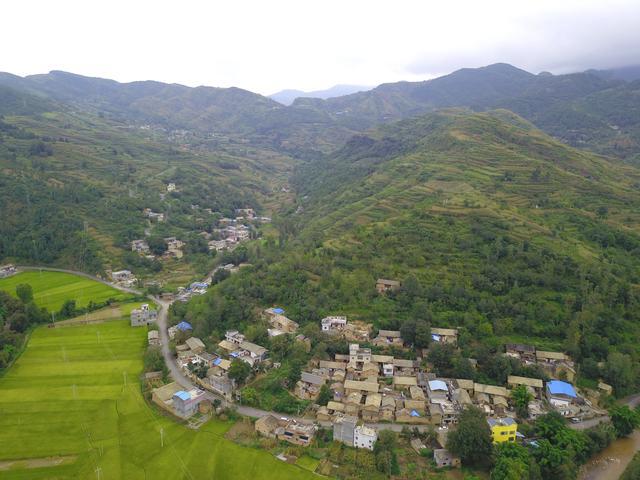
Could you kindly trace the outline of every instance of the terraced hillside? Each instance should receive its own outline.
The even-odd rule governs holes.
[[[495,354],[506,341],[525,341],[544,348],[568,350],[580,364],[582,380],[588,383],[603,377],[612,383],[621,395],[636,390],[640,332],[640,170],[622,162],[577,150],[558,142],[508,111],[481,113],[445,111],[388,125],[352,138],[343,149],[321,161],[304,165],[295,175],[299,203],[285,217],[281,231],[282,249],[266,248],[255,254],[254,269],[227,281],[207,297],[176,308],[174,314],[194,323],[199,336],[219,337],[226,327],[247,326],[254,322],[250,305],[282,305],[296,322],[315,323],[326,314],[344,314],[374,323],[379,328],[400,329],[408,343],[423,345],[428,326],[459,327],[464,356],[479,359],[479,372],[469,371],[451,355],[449,367],[439,373],[503,384],[506,366],[496,366]],[[380,297],[374,290],[376,278],[398,279],[404,283],[399,293]]]

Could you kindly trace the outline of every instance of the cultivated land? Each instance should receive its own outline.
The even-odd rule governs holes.
[[[117,290],[107,285],[89,279],[66,273],[45,271],[39,272],[25,272],[0,280],[0,288],[15,296],[15,287],[19,284],[29,284],[33,287],[34,299],[38,306],[46,308],[52,312],[58,311],[66,300],[75,300],[78,308],[86,307],[90,301],[100,303],[110,299],[121,301],[131,299],[132,295]]]
[[[138,378],[142,369],[142,352],[146,337],[146,329],[131,329],[126,320],[100,324],[50,329],[43,326],[34,332],[27,349],[0,383],[0,479],[77,478],[127,479],[146,478],[209,478],[298,479],[311,478],[313,474],[299,467],[285,464],[263,451],[242,447],[222,438],[230,424],[212,421],[197,432],[158,414],[144,402]],[[164,437],[164,448],[160,444],[161,429]]]

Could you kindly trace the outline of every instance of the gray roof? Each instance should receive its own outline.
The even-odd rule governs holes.
[[[304,382],[316,385],[321,385],[325,383],[325,379],[322,376],[311,373],[306,372],[302,372],[301,375],[301,380]]]

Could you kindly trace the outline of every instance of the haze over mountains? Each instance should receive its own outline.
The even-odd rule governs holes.
[[[284,105],[291,105],[296,99],[300,97],[325,99],[347,95],[371,89],[370,87],[351,85],[336,85],[327,89],[306,92],[301,90],[289,89],[283,90],[269,96],[272,99]]]

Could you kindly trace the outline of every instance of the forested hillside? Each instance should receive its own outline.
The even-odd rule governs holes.
[[[400,329],[406,341],[420,347],[429,342],[428,326],[461,328],[462,357],[478,358],[480,369],[475,374],[453,353],[441,361],[440,373],[502,384],[513,367],[492,354],[506,342],[524,339],[545,348],[567,350],[577,359],[585,382],[604,376],[621,395],[637,387],[640,290],[640,170],[623,163],[567,147],[532,127],[529,123],[506,111],[474,114],[462,111],[447,111],[393,124],[353,137],[340,151],[324,160],[302,165],[295,176],[299,202],[279,222],[279,243],[268,241],[253,249],[253,268],[226,281],[206,297],[175,307],[173,316],[194,322],[197,335],[215,341],[230,327],[246,328],[256,322],[255,308],[278,304],[301,324],[316,324],[326,314],[342,314],[372,322],[377,328]],[[400,293],[379,297],[373,288],[377,277],[402,280]]]
[[[194,235],[210,227],[215,218],[232,215],[234,209],[249,205],[259,209],[263,198],[270,197],[278,184],[284,182],[293,163],[280,155],[230,143],[221,145],[190,136],[187,132],[169,133],[161,129],[141,128],[70,107],[49,99],[2,87],[1,94],[0,142],[0,258],[23,263],[46,264],[71,267],[90,272],[103,272],[106,267],[155,270],[160,266],[126,254],[131,240],[144,237],[144,232],[150,225],[143,215],[145,207],[166,215],[167,222],[152,225],[155,237],[179,236],[184,240],[192,239],[190,254],[208,253],[206,242]],[[166,187],[169,182],[177,183],[178,191],[167,194]]]

